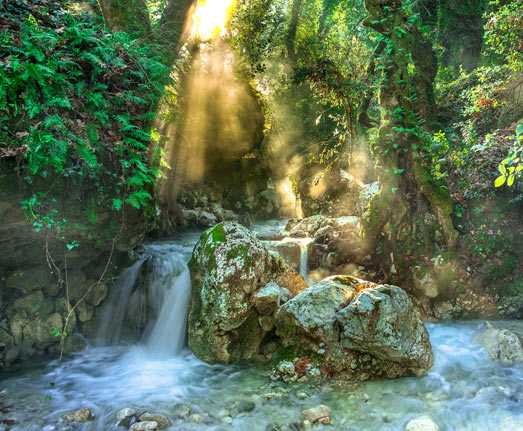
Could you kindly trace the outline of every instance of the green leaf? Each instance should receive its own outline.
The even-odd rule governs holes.
[[[122,207],[123,203],[122,199],[116,198],[112,200],[112,205],[113,209],[117,210],[118,212]]]
[[[72,241],[66,244],[66,246],[67,250],[71,251],[79,247],[79,242],[75,240]]]
[[[494,184],[496,188],[498,188],[504,185],[506,181],[506,179],[505,175],[501,175],[495,180]]]

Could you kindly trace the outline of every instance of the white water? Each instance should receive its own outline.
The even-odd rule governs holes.
[[[147,344],[151,352],[164,356],[173,356],[181,352],[185,343],[186,326],[187,312],[191,289],[191,282],[190,273],[186,263],[181,260],[179,256],[174,255],[170,257],[170,262],[182,270],[175,278],[160,279],[156,281],[166,289],[165,298],[159,316],[147,342]]]
[[[305,238],[298,242],[300,249],[300,257],[299,272],[302,277],[306,280],[308,280],[309,272],[308,259],[309,261],[309,255],[308,251],[309,245],[313,240],[310,238]]]
[[[98,336],[98,340],[105,344],[110,345],[118,344],[121,340],[121,334],[128,306],[132,291],[144,262],[144,259],[140,259],[131,266],[123,271],[112,291],[103,312],[99,322]]]

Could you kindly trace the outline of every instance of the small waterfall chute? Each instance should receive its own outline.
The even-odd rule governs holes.
[[[144,263],[146,259],[140,259],[131,266],[122,272],[113,288],[106,306],[102,313],[97,334],[97,338],[101,343],[109,345],[119,344],[121,340],[122,331],[132,292]]]
[[[156,322],[146,342],[149,349],[152,353],[163,356],[172,356],[181,352],[185,344],[187,312],[189,303],[191,288],[191,282],[190,273],[186,262],[180,254],[170,253],[157,258],[153,266],[154,270],[149,288],[151,293],[157,298],[155,302],[161,305]]]
[[[309,260],[309,246],[312,241],[312,238],[305,238],[298,240],[298,242],[300,249],[300,253],[299,272],[302,277],[307,281],[308,281],[309,272],[309,268],[308,264]]]

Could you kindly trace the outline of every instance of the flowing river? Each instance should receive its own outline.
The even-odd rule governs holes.
[[[523,364],[507,366],[491,360],[475,339],[484,326],[484,322],[449,323],[427,324],[435,354],[435,365],[427,376],[353,384],[330,382],[319,384],[287,384],[272,381],[267,377],[268,369],[263,367],[205,365],[184,348],[185,322],[190,289],[190,280],[187,263],[197,236],[193,234],[178,240],[152,244],[145,247],[152,260],[153,273],[149,284],[158,302],[158,318],[139,345],[117,345],[122,328],[121,313],[136,277],[134,265],[123,273],[105,318],[100,325],[101,338],[111,345],[99,346],[93,345],[61,362],[37,363],[12,373],[0,375],[0,430],[48,431],[83,430],[117,430],[115,412],[125,406],[166,415],[173,420],[172,430],[298,430],[302,410],[321,404],[331,406],[333,424],[314,427],[319,430],[400,431],[410,419],[427,414],[439,425],[441,431],[523,431]],[[82,407],[91,407],[96,417],[94,421],[76,427],[62,422],[61,417],[67,412]],[[281,225],[257,226],[262,234]],[[300,261],[303,266],[304,252],[301,248]]]

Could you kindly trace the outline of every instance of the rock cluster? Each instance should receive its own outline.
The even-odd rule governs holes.
[[[334,218],[320,215],[316,215],[300,220],[291,220],[286,227],[289,237],[302,238],[306,237],[311,238],[312,242],[309,246],[309,269],[321,268],[332,270],[349,262],[360,262],[364,260],[364,252],[363,241],[360,234],[360,219],[354,216],[350,216]]]
[[[290,354],[292,359],[281,362],[272,375],[287,381],[314,376],[315,370],[351,378],[366,379],[376,376],[394,377],[424,373],[432,366],[432,353],[428,335],[417,310],[408,295],[398,286],[379,285],[349,276],[333,276],[307,287],[302,278],[280,258],[271,252],[247,229],[235,223],[222,223],[206,231],[196,246],[190,264],[193,280],[192,298],[189,315],[189,345],[196,355],[205,361],[226,363],[256,359],[275,359]]]
[[[364,379],[374,376],[396,377],[408,374],[424,374],[432,365],[432,353],[428,334],[415,307],[405,291],[395,286],[376,284],[348,276],[332,276],[304,290],[282,306],[276,315],[276,332],[285,346],[290,347],[299,355],[309,357],[336,374],[343,373]]]
[[[37,231],[25,214],[20,203],[35,191],[21,183],[13,162],[3,161],[0,178],[0,369],[39,355],[53,354],[60,350],[61,335],[64,331],[65,319],[69,309],[94,285],[69,320],[65,350],[72,351],[82,347],[81,339],[73,334],[79,329],[85,335],[93,322],[95,311],[106,297],[108,289],[106,283],[97,283],[111,251],[112,241],[118,231],[118,239],[112,254],[112,264],[108,278],[127,265],[127,251],[141,241],[144,227],[142,215],[130,210],[123,231],[114,221],[110,210],[97,209],[88,227],[82,224],[86,213],[85,200],[87,191],[52,179],[53,189],[57,198],[56,207],[62,209],[61,217],[67,219],[64,232],[69,241],[75,239],[81,246],[68,251],[59,235],[45,234],[46,230]],[[51,272],[49,258],[59,266]],[[67,272],[63,263],[67,252]],[[69,291],[66,295],[65,273]]]
[[[116,414],[116,425],[119,427],[123,427],[128,429],[131,431],[153,431],[165,429],[171,426],[171,420],[166,416],[159,414],[154,414],[141,410],[143,411],[133,408],[125,408],[120,410]]]
[[[56,277],[45,266],[10,272],[4,281],[5,287],[0,287],[2,299],[5,305],[0,316],[0,354],[0,364],[7,366],[18,360],[24,360],[34,355],[54,352],[59,349],[60,337],[65,329],[66,318],[72,305],[80,301],[68,322],[67,333],[72,334],[77,326],[89,324],[94,318],[95,310],[107,296],[107,287],[105,283],[99,283],[94,279],[89,279],[82,270],[68,272],[68,296],[65,292],[64,283],[59,283]],[[69,336],[64,347],[69,351],[84,346],[79,337]],[[68,305],[66,297],[70,300]]]

